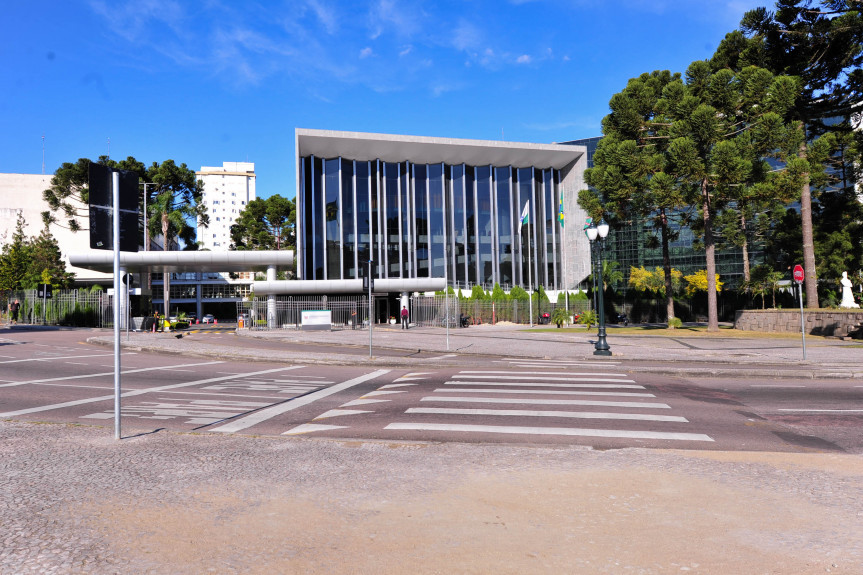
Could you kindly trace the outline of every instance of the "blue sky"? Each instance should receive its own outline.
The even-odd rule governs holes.
[[[232,2],[224,0],[52,0],[7,3],[0,27],[0,65],[4,78],[0,98],[0,172],[42,174],[44,137],[45,173],[52,173],[63,162],[109,154],[116,160],[131,155],[147,164],[172,158],[195,170],[227,161],[248,161],[256,163],[258,197],[295,195],[294,128],[306,128],[546,143],[600,135],[608,100],[633,76],[660,68],[683,72],[691,61],[709,57],[725,34],[736,28],[744,12],[758,5],[772,7],[772,2],[733,0],[376,0],[365,1],[285,0]]]

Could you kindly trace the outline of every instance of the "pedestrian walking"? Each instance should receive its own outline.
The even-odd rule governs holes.
[[[406,307],[404,305],[401,311],[401,317],[402,329],[409,329],[408,325],[409,323],[409,313]]]
[[[18,316],[20,308],[20,303],[17,298],[10,306],[11,318],[11,324],[17,324]]]

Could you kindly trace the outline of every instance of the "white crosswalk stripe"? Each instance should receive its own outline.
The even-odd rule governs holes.
[[[597,366],[589,362],[559,364],[560,371],[530,370],[461,370],[443,381],[428,373],[410,373],[322,414],[310,422],[284,432],[291,435],[330,432],[341,433],[360,418],[379,418],[374,428],[409,438],[433,438],[489,434],[528,438],[534,436],[578,437],[590,443],[592,438],[598,441],[619,440],[623,442],[646,440],[692,442],[714,442],[711,436],[689,429],[690,421],[685,417],[667,412],[673,408],[627,374],[610,371],[579,370],[583,365]],[[405,406],[398,417],[387,415],[397,404]],[[340,425],[320,425],[319,420],[336,420]],[[421,380],[437,385],[431,388]],[[543,364],[544,369],[559,367]]]
[[[440,387],[419,399],[424,406],[407,408],[404,414],[415,420],[394,421],[386,425],[385,430],[438,433],[473,434],[548,435],[593,438],[670,440],[675,441],[713,442],[709,435],[679,430],[679,425],[690,424],[683,416],[659,414],[656,410],[668,410],[672,407],[662,402],[642,400],[657,398],[625,373],[587,371],[574,371],[583,366],[596,364],[585,362],[550,363],[543,361],[540,367],[565,368],[560,371],[463,370],[454,375]],[[476,419],[489,417],[513,422],[508,425],[490,425],[478,423]],[[568,420],[591,421],[592,428],[570,427],[559,423]],[[557,422],[549,426],[539,425],[542,421]],[[633,425],[637,428],[618,428],[622,424]],[[435,422],[435,416],[447,417]],[[672,425],[678,429],[657,427]],[[532,420],[535,424],[525,424],[526,420]],[[589,395],[596,399],[581,399]],[[567,407],[581,407],[577,411]]]

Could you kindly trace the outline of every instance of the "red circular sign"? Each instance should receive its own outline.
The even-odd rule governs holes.
[[[800,282],[804,281],[804,271],[802,266],[798,264],[793,269],[793,277],[795,281]]]

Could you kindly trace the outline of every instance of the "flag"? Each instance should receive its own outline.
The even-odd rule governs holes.
[[[560,194],[559,207],[559,212],[558,216],[560,227],[563,228],[564,226],[564,207],[563,203],[564,203],[563,191],[561,190]]]
[[[529,201],[525,205],[521,215],[519,226],[519,234],[521,233],[521,229],[523,225],[528,223],[529,219]]]

